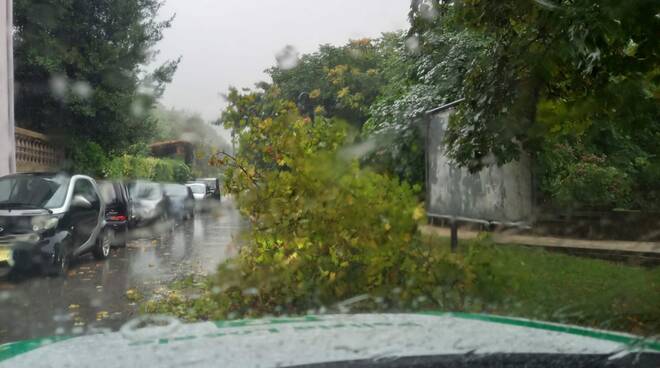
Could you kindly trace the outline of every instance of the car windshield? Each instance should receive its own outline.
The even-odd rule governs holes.
[[[206,186],[201,184],[195,185],[194,183],[193,185],[189,185],[189,186],[194,194],[205,194],[206,192]]]
[[[0,209],[17,208],[40,208],[53,209],[63,206],[67,194],[70,178],[65,175],[54,175],[50,176],[40,175],[16,175],[14,176],[0,177]]]
[[[113,184],[109,182],[102,182],[98,184],[98,185],[101,196],[104,201],[104,203],[109,204],[116,202],[118,198],[117,199],[117,194],[115,188]]]
[[[174,184],[165,184],[164,187],[165,193],[169,196],[179,197],[183,197],[188,195],[188,192],[186,186],[182,185]]]
[[[642,353],[660,348],[660,0],[8,0],[0,3],[0,368],[13,352],[7,366],[204,365],[207,351],[220,367],[314,366],[326,362],[394,366],[427,356],[441,367],[443,355],[464,355],[467,367],[486,354],[515,354],[521,365],[558,354],[583,354],[601,364]],[[63,362],[40,358],[34,354],[59,356]],[[27,345],[2,345],[27,340]],[[53,343],[36,349],[38,341]]]
[[[203,181],[209,188],[216,189],[216,183],[215,179],[207,179]]]

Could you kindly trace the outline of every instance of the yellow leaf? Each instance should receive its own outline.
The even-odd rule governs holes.
[[[389,231],[391,229],[391,225],[389,223],[385,223],[384,226],[385,231]]]
[[[423,207],[421,206],[423,205],[418,205],[413,212],[413,219],[416,221],[421,219],[425,216],[425,212]]]

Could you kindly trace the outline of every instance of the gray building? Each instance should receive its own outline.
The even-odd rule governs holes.
[[[492,165],[477,173],[470,173],[467,169],[459,167],[450,161],[446,155],[443,140],[449,118],[457,105],[461,103],[460,100],[429,111],[426,124],[426,205],[428,216],[434,218],[465,220],[482,220],[498,223],[524,223],[531,222],[533,211],[533,191],[531,167],[529,157],[523,157],[520,161],[507,164],[503,166]]]
[[[0,3],[0,176],[15,172],[15,150],[14,127],[13,104],[13,59],[12,36],[12,0],[1,0]]]

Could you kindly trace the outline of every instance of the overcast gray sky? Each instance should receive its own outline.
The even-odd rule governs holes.
[[[343,44],[350,39],[379,36],[383,32],[406,29],[410,0],[176,0],[168,0],[160,12],[163,17],[177,13],[172,28],[166,31],[158,47],[161,51],[157,61],[161,61],[183,56],[173,82],[168,88],[162,101],[165,106],[178,108],[200,113],[206,120],[217,119],[224,103],[220,94],[226,92],[229,86],[252,87],[257,81],[266,80],[265,69],[275,64],[275,54],[289,44],[302,53],[312,52],[321,44]]]

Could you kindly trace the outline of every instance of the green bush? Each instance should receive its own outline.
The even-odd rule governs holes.
[[[178,182],[182,183],[190,179],[191,175],[191,170],[185,163],[176,160],[148,157],[128,155],[123,155],[112,160],[105,165],[104,174],[110,178],[143,179],[164,182]]]
[[[67,154],[71,161],[71,165],[68,169],[74,173],[88,175],[94,177],[99,177],[103,176],[103,168],[107,165],[108,160],[101,146],[96,143],[87,141],[77,141],[68,144],[70,148]]]
[[[228,187],[236,195],[240,209],[250,220],[251,226],[244,236],[244,245],[238,257],[221,266],[212,280],[213,288],[220,292],[206,294],[197,300],[187,302],[175,294],[168,297],[165,303],[147,304],[148,312],[172,312],[193,318],[221,318],[270,314],[297,314],[324,307],[341,308],[346,300],[359,297],[350,307],[355,310],[384,310],[437,308],[454,309],[462,305],[464,292],[472,286],[474,277],[463,257],[445,252],[433,252],[417,237],[417,223],[424,215],[413,188],[394,179],[360,168],[357,162],[348,162],[338,158],[337,151],[346,136],[343,124],[319,118],[313,123],[289,111],[283,111],[274,119],[254,120],[241,135],[241,150],[236,161],[227,162],[236,168],[228,172]]]
[[[580,162],[568,165],[564,174],[553,181],[552,191],[555,198],[559,203],[568,206],[574,206],[579,203],[595,209],[610,209],[618,206],[625,207],[631,203],[632,189],[632,182],[628,175],[621,170],[611,166],[606,166],[593,162]]]

